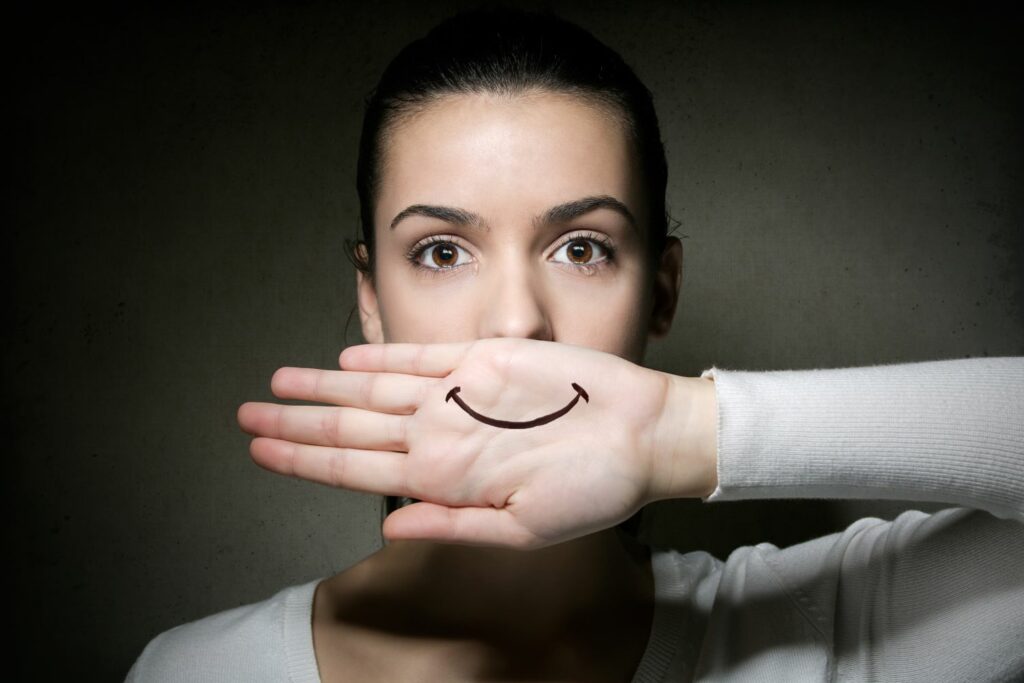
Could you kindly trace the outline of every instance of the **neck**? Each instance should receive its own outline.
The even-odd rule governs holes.
[[[552,546],[530,551],[418,541],[395,541],[341,575],[349,589],[342,592],[348,605],[338,606],[348,619],[357,618],[367,625],[386,625],[392,630],[398,623],[421,633],[477,636],[488,633],[504,638],[545,639],[578,627],[581,623],[610,625],[621,619],[648,614],[653,601],[653,579],[648,548],[613,528]]]

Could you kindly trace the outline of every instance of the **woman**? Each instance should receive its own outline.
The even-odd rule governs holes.
[[[673,680],[1009,680],[1024,671],[1024,473],[1024,358],[996,358],[833,370],[758,373],[709,369],[699,378],[678,377],[641,367],[647,340],[667,333],[676,308],[682,261],[681,242],[667,234],[665,157],[650,94],[617,55],[582,30],[548,15],[499,10],[463,13],[399,53],[368,102],[357,170],[364,240],[354,253],[364,345],[344,350],[338,372],[284,367],[271,380],[275,396],[329,404],[311,407],[247,403],[238,412],[256,462],[274,472],[392,497],[382,550],[333,577],[285,589],[271,598],[174,628],[151,641],[130,671],[129,680],[493,680],[652,681]],[[776,497],[855,497],[945,501],[955,506],[931,515],[911,510],[891,522],[863,518],[845,531],[781,550],[767,543],[738,549],[724,561],[703,552],[681,553],[642,545],[630,534],[645,503],[672,497],[699,497],[707,501]]]

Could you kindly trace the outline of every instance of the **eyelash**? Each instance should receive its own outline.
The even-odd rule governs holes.
[[[420,256],[433,244],[442,243],[451,244],[465,248],[454,236],[446,235],[434,235],[414,245],[406,254],[406,258],[414,268],[429,276],[438,276],[449,273],[463,266],[451,266],[434,268],[422,265],[419,261]],[[556,252],[571,243],[583,240],[588,240],[598,243],[606,253],[604,260],[591,264],[569,264],[589,275],[609,265],[614,259],[616,251],[608,238],[597,233],[589,232],[571,234],[556,247]]]

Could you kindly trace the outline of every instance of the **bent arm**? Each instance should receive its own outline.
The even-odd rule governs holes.
[[[691,467],[696,453],[706,461],[712,448],[717,454],[717,481],[708,481],[705,502],[773,498],[844,498],[912,500],[945,503],[985,510],[998,518],[1024,520],[1024,357],[994,357],[834,369],[755,372],[712,368],[701,374],[702,381],[713,381],[716,408],[709,406],[709,392],[678,391],[678,395],[700,395],[683,409],[686,424],[669,462],[676,465],[661,472],[662,483],[685,480],[676,473],[684,466]],[[707,437],[709,420],[716,420],[714,440]],[[683,497],[665,489],[658,497]],[[692,384],[693,378],[676,378]]]
[[[717,406],[717,483],[705,502],[763,498],[861,498],[946,502],[955,506],[930,514],[910,509],[891,521],[868,517],[857,521],[843,531],[782,549],[767,542],[735,550],[720,573],[706,643],[697,672],[726,680],[744,680],[745,673],[764,672],[764,653],[787,652],[793,655],[773,662],[826,680],[1017,680],[1024,672],[1024,468],[1024,357],[955,360],[828,370],[746,372],[711,369],[703,374],[715,382]]]

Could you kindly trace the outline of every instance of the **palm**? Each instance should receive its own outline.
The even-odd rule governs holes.
[[[641,455],[647,430],[660,410],[661,389],[654,374],[613,355],[582,347],[520,339],[487,339],[474,344],[451,374],[435,382],[410,422],[408,475],[410,488],[423,492],[423,500],[437,505],[487,507],[506,512],[506,530],[519,535],[522,545],[546,544],[606,528],[630,516],[642,504],[647,472]],[[498,427],[483,422],[449,397],[456,386],[463,403],[476,413],[505,422],[524,424],[561,410],[576,399],[569,411],[544,424],[522,428]],[[414,504],[395,519],[420,513]],[[573,382],[587,393],[579,398]]]
[[[344,467],[348,477],[331,474],[335,485],[422,500],[394,512],[385,522],[384,534],[390,538],[424,538],[485,545],[541,547],[603,529],[631,516],[645,501],[650,474],[653,427],[664,406],[665,376],[610,354],[584,347],[525,339],[486,339],[458,344],[420,345],[363,345],[341,356],[346,372],[398,373],[421,378],[410,413],[390,416],[402,456],[392,460],[393,468],[372,482],[355,471],[355,459]],[[383,468],[382,452],[376,461],[364,460],[368,467]]]

